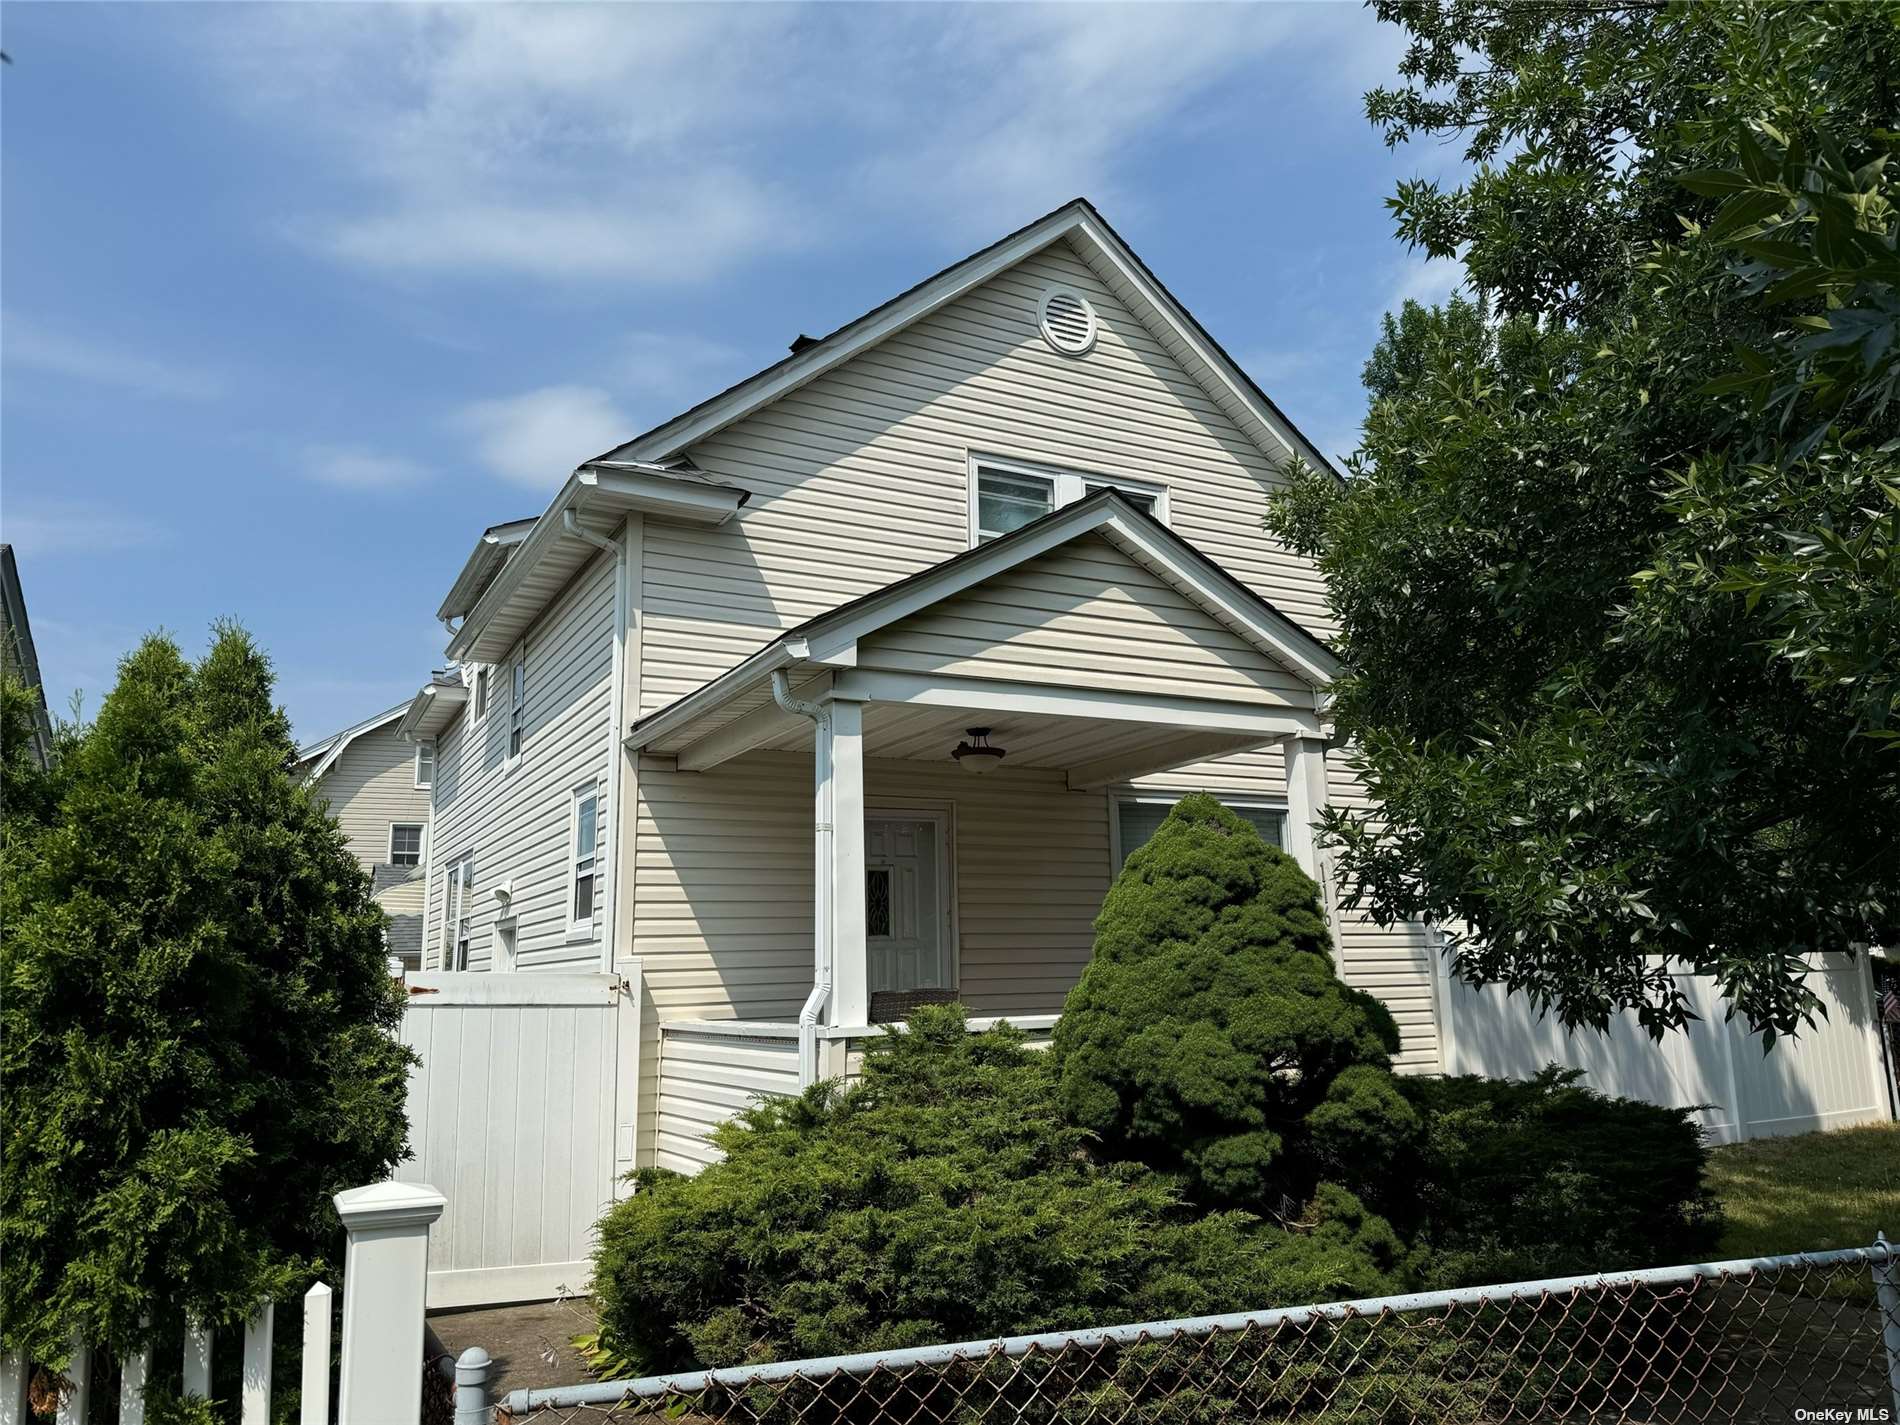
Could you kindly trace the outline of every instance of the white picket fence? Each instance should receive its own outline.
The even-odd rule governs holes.
[[[417,1425],[420,1419],[424,1365],[424,1318],[430,1227],[442,1214],[446,1199],[430,1185],[384,1182],[338,1194],[335,1199],[346,1233],[341,1356],[333,1416],[331,1359],[333,1292],[327,1283],[313,1285],[303,1299],[300,1425]],[[239,1403],[241,1425],[268,1425],[271,1413],[275,1304],[265,1301],[241,1330],[242,1366]],[[76,1337],[59,1392],[55,1425],[86,1425],[92,1417],[93,1346]],[[26,1425],[34,1364],[15,1352],[0,1355],[0,1425]],[[152,1379],[156,1353],[151,1346],[120,1362],[119,1425],[145,1425],[145,1388]],[[185,1395],[210,1398],[215,1333],[196,1326],[184,1333],[180,1379]],[[460,1372],[485,1393],[487,1359],[463,1360]]]

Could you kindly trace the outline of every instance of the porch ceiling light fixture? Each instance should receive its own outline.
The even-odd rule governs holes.
[[[966,729],[970,741],[959,742],[950,755],[966,772],[978,774],[986,773],[1001,763],[1006,754],[1006,749],[990,745],[988,738],[991,729],[987,727],[973,727]]]

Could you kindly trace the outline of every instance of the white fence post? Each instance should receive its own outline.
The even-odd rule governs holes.
[[[121,1380],[119,1417],[120,1425],[145,1425],[146,1416],[144,1393],[150,1381],[154,1350],[148,1341],[136,1354],[126,1357],[121,1364]]]
[[[90,1408],[90,1393],[92,1358],[91,1344],[76,1332],[71,1339],[71,1361],[66,1372],[73,1388],[61,1394],[56,1414],[57,1425],[87,1425]]]
[[[417,1425],[420,1419],[429,1229],[445,1208],[446,1198],[432,1186],[386,1182],[338,1193],[334,1199],[347,1233],[338,1425]]]
[[[269,1425],[274,1325],[274,1303],[265,1300],[246,1324],[244,1331],[240,1415],[241,1425]]]
[[[15,1350],[0,1355],[0,1425],[27,1425],[27,1399],[30,1371],[30,1365],[22,1352]]]
[[[209,1398],[211,1393],[211,1375],[213,1335],[210,1327],[190,1322],[186,1328],[183,1350],[182,1383],[184,1395]]]
[[[305,1295],[304,1304],[300,1418],[301,1425],[329,1425],[331,1340],[332,1336],[332,1288],[320,1282],[313,1285]]]

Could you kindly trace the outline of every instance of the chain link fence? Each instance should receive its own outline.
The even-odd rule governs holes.
[[[1326,1425],[1396,1425],[1400,1422],[1625,1421],[1900,1422],[1900,1252],[1882,1240],[1871,1248],[1433,1293],[513,1393],[499,1418],[527,1425],[972,1425],[1211,1425],[1215,1422],[1322,1422]]]

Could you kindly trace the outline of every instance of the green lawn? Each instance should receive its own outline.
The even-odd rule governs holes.
[[[1900,1124],[1886,1124],[1790,1137],[1762,1139],[1712,1150],[1709,1177],[1727,1215],[1727,1229],[1719,1251],[1726,1259],[1869,1245],[1878,1229],[1900,1241]]]

